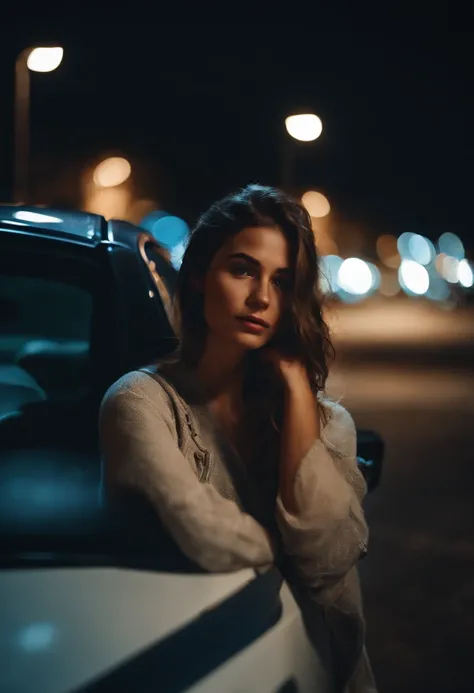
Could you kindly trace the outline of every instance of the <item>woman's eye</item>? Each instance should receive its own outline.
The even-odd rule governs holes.
[[[239,266],[233,266],[231,267],[231,271],[234,276],[251,276],[252,272],[252,271],[249,267],[241,265],[237,265]]]
[[[289,280],[288,278],[284,277],[277,277],[273,280],[275,285],[279,288],[283,290],[288,290],[290,285]]]

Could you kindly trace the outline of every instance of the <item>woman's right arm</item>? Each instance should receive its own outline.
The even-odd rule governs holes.
[[[160,407],[143,393],[130,387],[124,390],[111,389],[102,403],[99,421],[100,440],[105,471],[105,483],[108,488],[127,487],[145,495],[152,504],[161,520],[183,552],[198,565],[211,572],[223,572],[267,565],[273,562],[274,556],[269,536],[262,526],[250,515],[241,511],[235,502],[225,499],[209,484],[200,482],[180,450],[172,432],[174,423],[164,407]]]

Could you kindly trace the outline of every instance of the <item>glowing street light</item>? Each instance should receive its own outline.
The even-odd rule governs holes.
[[[317,115],[308,113],[289,116],[285,120],[285,124],[288,134],[295,139],[300,141],[307,142],[316,140],[321,135],[323,127],[321,119]]]
[[[30,78],[29,71],[46,73],[53,71],[61,64],[64,52],[62,47],[56,46],[44,46],[40,47],[31,47],[23,51],[18,55],[15,65],[14,131],[14,198],[16,202],[27,202],[29,195],[29,181],[30,125],[29,121],[30,101]]]
[[[27,61],[27,66],[30,71],[46,73],[53,71],[61,64],[64,52],[63,47],[36,47],[28,54]]]
[[[306,144],[314,141],[320,137],[323,129],[323,125],[321,120],[315,113],[301,113],[288,116],[284,121],[287,135],[284,139],[282,155],[282,179],[281,183],[283,188],[290,189],[293,185],[296,152],[295,149],[297,146],[294,140]]]

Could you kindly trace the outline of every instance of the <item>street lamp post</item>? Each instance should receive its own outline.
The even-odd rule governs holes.
[[[294,184],[294,175],[296,154],[296,150],[294,140],[301,142],[310,142],[315,140],[321,135],[323,127],[321,119],[317,115],[310,113],[304,113],[288,116],[285,120],[286,134],[283,145],[282,160],[281,183],[282,187],[292,192],[292,188]]]
[[[29,120],[30,102],[30,71],[39,72],[50,72],[56,69],[62,61],[63,49],[57,46],[46,46],[42,47],[31,47],[23,51],[18,55],[15,65],[14,129],[14,202],[28,202],[29,196],[29,168],[30,146],[30,124]]]

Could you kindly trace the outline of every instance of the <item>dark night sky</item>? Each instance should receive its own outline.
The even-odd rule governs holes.
[[[472,244],[471,195],[473,184],[473,35],[472,31],[410,33],[319,32],[299,26],[262,28],[250,26],[130,25],[94,26],[84,33],[71,23],[46,27],[46,23],[12,30],[1,49],[2,118],[0,148],[0,198],[7,199],[11,192],[13,67],[16,51],[39,40],[53,39],[64,44],[65,57],[60,69],[48,75],[34,75],[31,88],[33,157],[50,162],[44,173],[53,182],[69,161],[84,162],[106,151],[121,151],[133,161],[144,161],[140,183],[144,195],[156,197],[172,211],[177,211],[191,220],[215,197],[252,180],[278,184],[284,116],[293,109],[310,108],[320,115],[325,125],[323,135],[313,146],[298,146],[297,183],[302,187],[321,186],[344,217],[365,221],[382,230],[418,230],[433,237],[443,230],[455,231]]]

